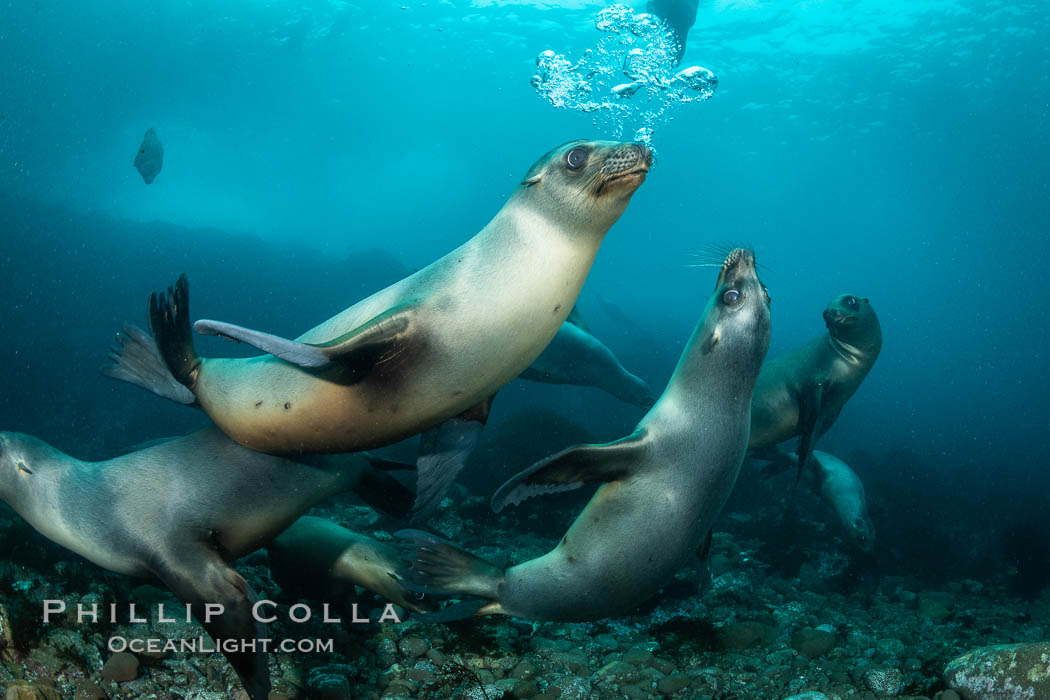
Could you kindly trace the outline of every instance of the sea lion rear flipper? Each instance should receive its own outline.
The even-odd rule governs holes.
[[[415,494],[396,479],[384,471],[374,468],[370,470],[364,470],[359,481],[354,490],[368,505],[375,509],[380,510],[396,518],[406,518],[412,510],[412,505],[415,499]],[[403,465],[407,468],[412,468],[411,465]]]
[[[586,484],[612,481],[620,478],[628,472],[630,463],[636,460],[639,452],[649,448],[649,439],[647,433],[641,431],[607,444],[574,446],[533,465],[513,477],[497,490],[492,499],[492,509],[498,513],[508,505],[515,505],[530,497],[576,489]]]
[[[340,365],[351,370],[350,381],[357,381],[369,373],[376,364],[390,359],[396,355],[398,342],[402,340],[409,327],[413,313],[413,306],[401,305],[385,312],[349,332],[330,341],[321,344],[305,343],[219,321],[199,320],[194,325],[194,330],[205,335],[217,335],[246,343],[288,362],[307,369],[316,369]]]
[[[492,397],[457,416],[427,430],[422,433],[417,462],[417,487],[416,502],[413,509],[412,522],[421,522],[437,508],[474,450],[487,420],[492,401]]]
[[[444,622],[470,617],[492,602],[497,600],[505,574],[503,569],[446,540],[419,530],[402,530],[393,534],[402,542],[399,546],[404,564],[395,571],[406,589],[427,595],[462,598],[461,602],[417,618],[423,621]]]
[[[217,552],[198,542],[191,543],[179,542],[173,546],[169,557],[162,554],[153,563],[152,570],[176,596],[192,607],[194,615],[213,639],[249,640],[266,638],[266,625],[255,620],[251,610],[258,597],[245,580],[220,558]],[[224,651],[225,656],[241,679],[251,700],[266,700],[271,690],[268,655],[260,647],[254,651]],[[205,604],[222,604],[223,610],[217,615],[212,608],[210,620],[205,619],[208,613]]]
[[[817,382],[804,387],[800,400],[798,429],[799,435],[799,442],[797,450],[798,462],[798,475],[800,479],[806,467],[813,450],[819,420],[822,410],[822,404],[825,382]]]

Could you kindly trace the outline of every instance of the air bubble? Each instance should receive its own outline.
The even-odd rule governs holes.
[[[598,11],[594,26],[603,34],[596,47],[586,50],[575,64],[565,55],[548,49],[537,56],[537,69],[531,81],[538,94],[556,107],[595,114],[594,125],[618,140],[628,128],[634,128],[635,139],[652,148],[652,138],[655,128],[670,118],[670,110],[678,105],[710,99],[717,88],[718,79],[711,71],[698,65],[678,70],[678,46],[674,34],[657,16],[646,13],[637,14],[627,5],[615,4]]]

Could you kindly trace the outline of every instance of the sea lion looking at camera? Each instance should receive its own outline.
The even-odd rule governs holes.
[[[249,585],[228,563],[263,546],[315,504],[336,493],[354,489],[366,500],[399,516],[408,512],[413,495],[382,470],[388,464],[364,454],[317,456],[295,461],[242,448],[212,427],[190,435],[169,440],[101,462],[83,462],[34,437],[18,433],[0,432],[0,497],[42,535],[107,570],[133,577],[156,577],[192,609],[212,638],[245,640],[266,638],[265,625],[255,620],[251,610],[258,597]],[[223,651],[253,700],[266,700],[270,687],[267,655],[261,651]],[[201,614],[203,604],[222,604],[224,612],[207,622]],[[393,577],[379,593],[397,586]]]
[[[805,345],[767,363],[763,368],[756,385],[751,415],[751,431],[749,450],[755,451],[757,457],[764,458],[762,452],[798,435],[798,468],[803,474],[817,439],[826,433],[874,365],[882,346],[882,332],[877,316],[867,298],[844,294],[832,299],[823,314],[828,331]],[[769,459],[777,460],[775,451]]]
[[[357,303],[293,341],[218,321],[197,321],[196,331],[245,342],[270,354],[246,359],[201,358],[194,349],[188,306],[188,287],[184,276],[166,294],[152,295],[148,321],[160,356],[128,335],[113,356],[117,365],[103,369],[107,375],[130,382],[170,399],[198,406],[231,438],[250,449],[281,455],[348,452],[383,446],[427,430],[468,411],[483,412],[488,398],[537,359],[571,311],[603,239],[647,176],[652,155],[644,145],[603,141],[573,141],[553,149],[537,161],[500,211],[476,236],[431,265]],[[418,489],[421,499],[444,482],[421,464]]]
[[[738,248],[725,259],[714,291],[665,391],[631,435],[608,444],[575,446],[540,462],[509,480],[492,498],[495,511],[529,497],[574,489],[586,484],[603,483],[553,551],[504,570],[432,535],[411,529],[397,533],[405,542],[407,564],[398,572],[409,588],[432,595],[459,597],[462,601],[419,619],[445,621],[474,615],[503,614],[538,620],[590,620],[628,612],[651,596],[696,554],[736,481],[747,448],[752,394],[770,340],[769,298],[755,271],[753,253]]]

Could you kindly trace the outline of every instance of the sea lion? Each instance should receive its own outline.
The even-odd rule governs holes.
[[[627,403],[647,408],[653,404],[655,397],[649,386],[641,379],[624,368],[610,349],[589,332],[578,313],[574,313],[561,327],[549,344],[535,361],[521,373],[520,378],[537,382],[596,387]]]
[[[163,147],[154,128],[149,128],[145,134],[133,164],[140,174],[146,184],[151,184],[162,168],[163,160]]]
[[[801,347],[769,362],[763,368],[756,385],[751,415],[751,435],[748,448],[761,457],[761,452],[798,435],[799,471],[803,473],[816,440],[826,433],[873,366],[882,347],[882,332],[877,316],[867,298],[844,294],[832,300],[822,314],[828,331]]]
[[[435,536],[412,529],[397,533],[405,542],[407,565],[398,571],[411,590],[465,599],[422,619],[446,621],[472,615],[503,614],[539,620],[590,620],[627,612],[654,594],[697,550],[734,486],[747,446],[752,392],[770,339],[768,296],[755,271],[753,253],[738,248],[724,260],[715,289],[665,391],[631,435],[608,444],[575,446],[534,465],[503,484],[492,499],[495,511],[532,496],[574,489],[589,483],[603,483],[555,549],[545,555],[503,570]]]
[[[403,607],[418,612],[425,612],[415,595],[405,589],[393,573],[399,564],[399,555],[396,546],[354,532],[324,518],[305,516],[297,520],[267,546],[273,578],[285,592],[311,599],[342,604],[354,598],[354,587],[358,586],[379,594]]]
[[[105,373],[180,402],[200,406],[228,436],[250,449],[284,455],[357,451],[389,444],[436,426],[483,404],[502,386],[522,372],[541,353],[570,313],[606,232],[620,216],[648,173],[652,154],[641,144],[574,140],[552,150],[536,162],[504,206],[475,237],[431,265],[357,303],[293,341],[217,321],[197,321],[195,330],[246,342],[270,354],[246,359],[200,358],[194,349],[189,319],[188,287],[184,276],[166,293],[150,297],[149,319],[160,357],[126,339]],[[418,492],[423,498],[440,478],[421,466]]]
[[[852,468],[835,456],[818,450],[813,450],[811,458],[802,476],[836,515],[850,542],[866,553],[873,549],[875,541],[875,529],[868,512],[864,487],[859,477]],[[775,461],[762,470],[767,476],[797,466],[798,455],[784,454],[781,461]]]
[[[686,49],[688,33],[695,23],[699,4],[699,0],[649,0],[646,6],[646,12],[656,15],[663,20],[674,35],[678,48],[677,60],[680,63]]]
[[[242,448],[213,427],[102,462],[83,462],[32,436],[8,432],[0,433],[0,497],[42,535],[109,571],[133,577],[157,577],[198,615],[205,603],[223,604],[225,613],[201,624],[216,639],[265,639],[265,626],[255,621],[251,611],[257,595],[228,562],[263,546],[315,504],[336,493],[352,489],[401,515],[411,503],[411,494],[381,470],[385,463],[364,454],[323,456],[294,461]],[[253,700],[266,698],[270,688],[267,654],[236,651],[225,653]],[[386,592],[397,588],[393,578],[382,587]]]

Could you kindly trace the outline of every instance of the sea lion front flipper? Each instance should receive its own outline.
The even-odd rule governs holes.
[[[526,499],[534,496],[573,490],[587,484],[614,481],[628,473],[630,464],[638,459],[639,452],[649,449],[650,439],[646,432],[641,431],[607,444],[574,446],[537,463],[513,477],[497,490],[492,499],[492,509],[498,513],[508,505],[515,505]]]
[[[412,522],[420,522],[430,515],[439,505],[477,445],[488,416],[492,401],[491,397],[485,401],[442,423],[422,432],[417,463],[417,492],[412,518]]]
[[[216,335],[246,343],[288,362],[307,369],[315,369],[341,365],[352,370],[351,381],[356,381],[369,373],[375,364],[394,357],[398,341],[402,339],[409,327],[413,313],[413,306],[401,305],[385,312],[349,332],[330,341],[321,344],[305,343],[219,321],[199,320],[194,325],[194,330],[203,335]]]
[[[798,462],[798,475],[800,479],[806,467],[812,453],[817,432],[818,424],[821,413],[825,382],[816,382],[805,387],[800,398],[798,430],[799,434],[799,442],[797,450]]]
[[[151,567],[154,572],[171,591],[184,602],[192,606],[194,615],[213,639],[249,640],[266,638],[266,625],[253,619],[252,608],[258,598],[244,578],[223,561],[217,552],[199,542],[179,542],[174,544],[171,552],[156,555]],[[240,678],[251,700],[266,700],[271,689],[268,654],[262,651],[261,647],[254,651],[224,651],[225,656]],[[223,609],[216,615],[216,608],[208,610],[205,605],[221,605]]]
[[[578,305],[574,305],[565,321],[571,324],[590,334],[591,332],[589,327],[579,310]]]

